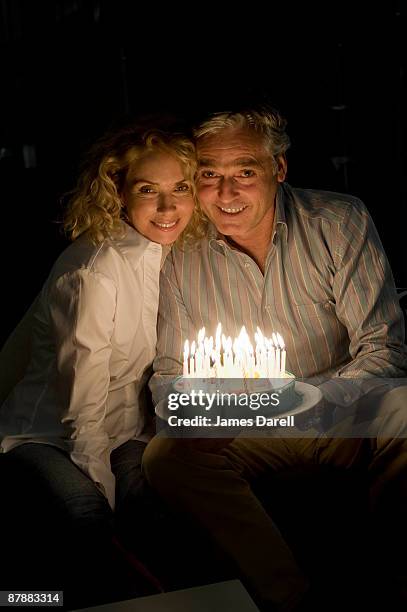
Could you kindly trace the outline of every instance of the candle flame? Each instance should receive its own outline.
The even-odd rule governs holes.
[[[285,348],[285,344],[283,339],[281,335],[277,332],[276,334],[279,345],[281,349],[283,349]]]
[[[221,330],[222,328],[221,323],[218,323],[215,336],[215,344],[216,350],[220,352],[221,346]]]
[[[222,332],[222,326],[220,321],[216,328],[215,337],[206,338],[205,333],[205,326],[198,331],[197,341],[186,340],[184,346],[184,376],[201,377],[209,376],[256,377],[278,376],[284,374],[286,358],[285,343],[280,333],[274,331],[268,339],[258,326],[254,335],[255,345],[254,349],[245,326],[242,326],[238,336],[233,339]]]

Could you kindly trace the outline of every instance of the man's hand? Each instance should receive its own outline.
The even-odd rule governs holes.
[[[296,428],[302,431],[306,431],[312,429],[322,433],[328,430],[332,424],[335,407],[327,398],[322,397],[318,404],[308,411],[295,416],[295,420]]]

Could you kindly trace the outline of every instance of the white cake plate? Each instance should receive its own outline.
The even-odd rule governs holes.
[[[310,410],[320,402],[322,398],[322,393],[320,389],[308,383],[305,383],[301,381],[295,381],[295,391],[300,397],[295,407],[287,411],[275,414],[277,418],[304,413]],[[160,418],[164,419],[166,418],[165,413],[166,400],[163,399],[157,403],[155,409],[156,413]]]
[[[316,406],[321,400],[323,396],[319,388],[307,383],[300,381],[295,381],[295,390],[297,394],[301,396],[301,397],[295,407],[287,411],[275,415],[279,418],[287,416],[300,414],[306,412]]]

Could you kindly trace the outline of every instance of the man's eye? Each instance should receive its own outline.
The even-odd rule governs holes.
[[[140,187],[139,191],[142,193],[146,193],[147,194],[152,193],[156,192],[155,191],[154,187],[147,185]]]
[[[250,178],[254,176],[255,176],[255,172],[253,170],[249,169],[244,169],[240,172],[239,176],[246,178]]]
[[[187,183],[179,185],[176,187],[176,191],[181,192],[188,192],[190,191],[190,187]]]
[[[217,176],[215,172],[211,170],[206,170],[201,172],[201,177],[204,178],[213,178]]]

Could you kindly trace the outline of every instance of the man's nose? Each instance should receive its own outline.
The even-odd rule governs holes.
[[[234,200],[238,194],[238,190],[234,178],[232,177],[228,178],[222,177],[218,184],[218,195],[219,199],[223,202],[229,202]]]
[[[175,200],[172,194],[160,194],[157,205],[157,211],[161,211],[171,210],[176,208],[176,205]]]

